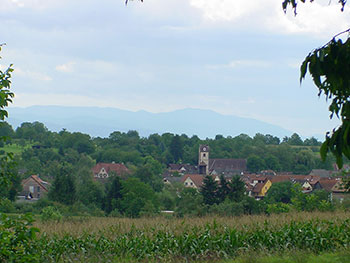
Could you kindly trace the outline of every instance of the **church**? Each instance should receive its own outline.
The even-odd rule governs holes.
[[[202,175],[222,175],[227,176],[240,175],[244,173],[247,169],[247,163],[245,159],[210,159],[210,147],[207,145],[199,145],[198,169],[198,173]]]

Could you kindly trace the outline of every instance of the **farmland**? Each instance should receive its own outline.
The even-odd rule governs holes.
[[[321,258],[349,258],[344,251],[350,244],[350,213],[343,212],[325,213],[314,212],[309,214],[304,212],[279,215],[265,216],[219,217],[187,218],[168,218],[162,217],[133,219],[100,217],[102,218],[80,217],[65,218],[59,222],[35,220],[34,226],[41,230],[33,241],[30,249],[35,252],[38,261],[63,262],[75,261],[98,262],[147,262],[151,261],[158,262],[210,261],[229,262],[254,262],[261,257],[265,257],[263,262],[274,262],[283,255],[294,253],[305,255],[310,259],[322,254]],[[294,259],[283,256],[285,261],[278,262],[310,262],[308,261],[287,261]]]

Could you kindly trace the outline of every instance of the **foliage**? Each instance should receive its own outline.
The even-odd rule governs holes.
[[[178,216],[191,215],[195,216],[199,216],[203,214],[203,197],[196,189],[190,188],[184,188],[179,194],[179,195],[176,201],[177,204],[176,211],[175,211]]]
[[[36,242],[41,249],[40,257],[42,261],[64,262],[81,256],[80,261],[90,261],[91,256],[99,256],[97,262],[121,261],[120,258],[131,258],[130,262],[169,262],[169,258],[174,260],[170,262],[201,262],[205,260],[213,261],[236,258],[239,254],[247,256],[253,252],[251,251],[280,254],[293,251],[294,253],[298,251],[304,254],[328,252],[343,249],[347,249],[350,244],[350,222],[348,218],[338,223],[333,220],[318,220],[292,221],[288,223],[280,222],[272,226],[268,222],[249,226],[230,227],[225,224],[221,224],[214,220],[209,222],[192,226],[188,224],[183,220],[181,224],[172,228],[170,220],[166,225],[155,227],[147,227],[149,221],[140,227],[132,226],[130,230],[126,231],[116,224],[111,225],[98,234],[86,233],[78,235],[73,233],[62,235],[44,235]],[[226,221],[231,220],[226,217]]]
[[[218,204],[215,204],[209,208],[209,213],[214,215],[225,216],[240,216],[244,214],[244,206],[243,202],[233,202],[228,199],[225,200],[225,201]]]
[[[252,155],[248,157],[247,162],[247,167],[249,171],[253,173],[257,173],[265,169],[266,169],[266,165],[264,159],[254,154],[252,154]]]
[[[218,203],[217,193],[218,189],[218,187],[217,183],[212,176],[205,176],[203,180],[203,184],[200,190],[201,193],[203,197],[203,202],[208,205],[212,205],[216,203]]]
[[[109,179],[110,183],[106,186],[107,190],[105,202],[104,209],[107,213],[109,213],[115,210],[119,211],[121,208],[120,201],[121,203],[122,193],[122,185],[119,177],[118,176],[114,176]]]
[[[268,204],[267,208],[267,212],[268,214],[272,214],[287,213],[291,211],[292,207],[290,204],[280,203],[282,202],[278,203]]]
[[[291,203],[292,197],[293,199],[296,194],[297,193],[301,193],[300,185],[298,188],[298,185],[293,185],[293,183],[289,181],[285,181],[287,182],[281,182],[273,183],[269,190],[268,191],[266,197],[266,202],[271,204],[274,203]]]
[[[76,199],[76,185],[75,180],[73,176],[69,167],[62,167],[60,170],[60,175],[56,176],[54,181],[51,187],[50,188],[48,196],[51,200],[63,203],[63,204],[70,205],[74,203]]]
[[[228,198],[232,201],[238,202],[242,200],[246,189],[245,190],[245,185],[243,181],[241,180],[240,176],[236,175],[235,177],[234,175],[228,185],[229,187],[229,189]]]
[[[0,262],[39,262],[40,256],[38,252],[38,247],[36,242],[36,234],[39,230],[31,226],[33,221],[32,217],[29,215],[25,215],[14,218],[8,216],[0,213]]]
[[[42,221],[60,221],[62,219],[62,215],[59,210],[55,207],[51,206],[48,206],[42,209],[40,217]]]
[[[0,198],[0,212],[7,213],[13,213],[15,210],[15,208],[13,204],[9,199],[5,198]]]
[[[136,178],[130,178],[122,182],[122,187],[121,194],[122,196],[120,206],[121,204],[121,209],[122,213],[129,217],[140,217],[141,212],[148,213],[157,213],[159,209],[159,202],[155,193],[152,188],[148,185],[142,182]]]
[[[325,160],[328,152],[330,152],[335,156],[338,167],[342,168],[343,164],[343,156],[350,160],[350,82],[350,39],[349,35],[344,42],[339,36],[345,33],[350,33],[350,28],[336,35],[325,45],[310,52],[301,65],[300,82],[304,79],[308,70],[313,80],[319,91],[319,96],[324,94],[327,100],[332,100],[329,109],[331,119],[335,114],[342,122],[339,127],[333,129],[332,133],[328,131],[325,139],[320,151],[322,159]],[[282,5],[285,12],[289,3],[294,9],[296,14],[297,0],[284,0]],[[342,5],[341,10],[343,11],[347,0],[339,0],[339,3]],[[306,0],[300,0],[304,3]]]

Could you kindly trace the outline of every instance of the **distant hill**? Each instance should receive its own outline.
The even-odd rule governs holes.
[[[270,134],[281,138],[285,136],[290,136],[291,132],[281,127],[257,120],[229,115],[223,115],[210,110],[194,109],[189,108],[170,112],[158,113],[152,113],[144,111],[140,111],[134,112],[115,108],[83,107],[47,106],[32,106],[25,108],[12,107],[8,109],[9,113],[9,117],[8,122],[15,128],[24,122],[31,122],[38,121],[44,123],[47,128],[52,131],[59,131],[64,128],[72,132],[80,132],[89,134],[94,137],[108,137],[111,132],[116,131],[120,131],[137,130],[141,136],[147,136],[153,133],[157,133],[161,134],[167,132],[178,134],[197,135],[201,138],[212,138],[219,134],[226,136],[236,136],[243,133],[253,136],[257,133]]]

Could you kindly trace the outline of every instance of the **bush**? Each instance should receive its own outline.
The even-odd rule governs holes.
[[[219,204],[215,204],[210,207],[209,212],[210,213],[222,216],[239,216],[243,214],[244,214],[244,207],[242,203],[243,202],[233,202],[228,199],[225,200],[225,201]]]
[[[36,243],[34,242],[36,238],[36,232],[40,232],[37,228],[31,227],[33,220],[29,214],[12,218],[9,217],[4,214],[0,214],[0,262],[39,262],[38,248],[36,247]]]
[[[11,213],[15,212],[15,208],[13,204],[9,199],[5,198],[1,199],[0,200],[0,212],[7,213]]]
[[[19,203],[14,203],[15,209],[16,209],[16,213],[31,213],[35,211],[34,206],[32,203],[21,202]]]
[[[122,215],[119,211],[118,209],[115,209],[111,211],[108,216],[111,217],[121,218],[122,216]]]
[[[286,213],[290,212],[291,208],[291,205],[279,202],[280,203],[268,204],[267,209],[267,213],[270,214],[275,214]]]
[[[41,212],[41,216],[40,216],[42,221],[60,221],[62,218],[62,216],[60,212],[57,208],[52,206],[48,206],[48,207],[43,208]]]

